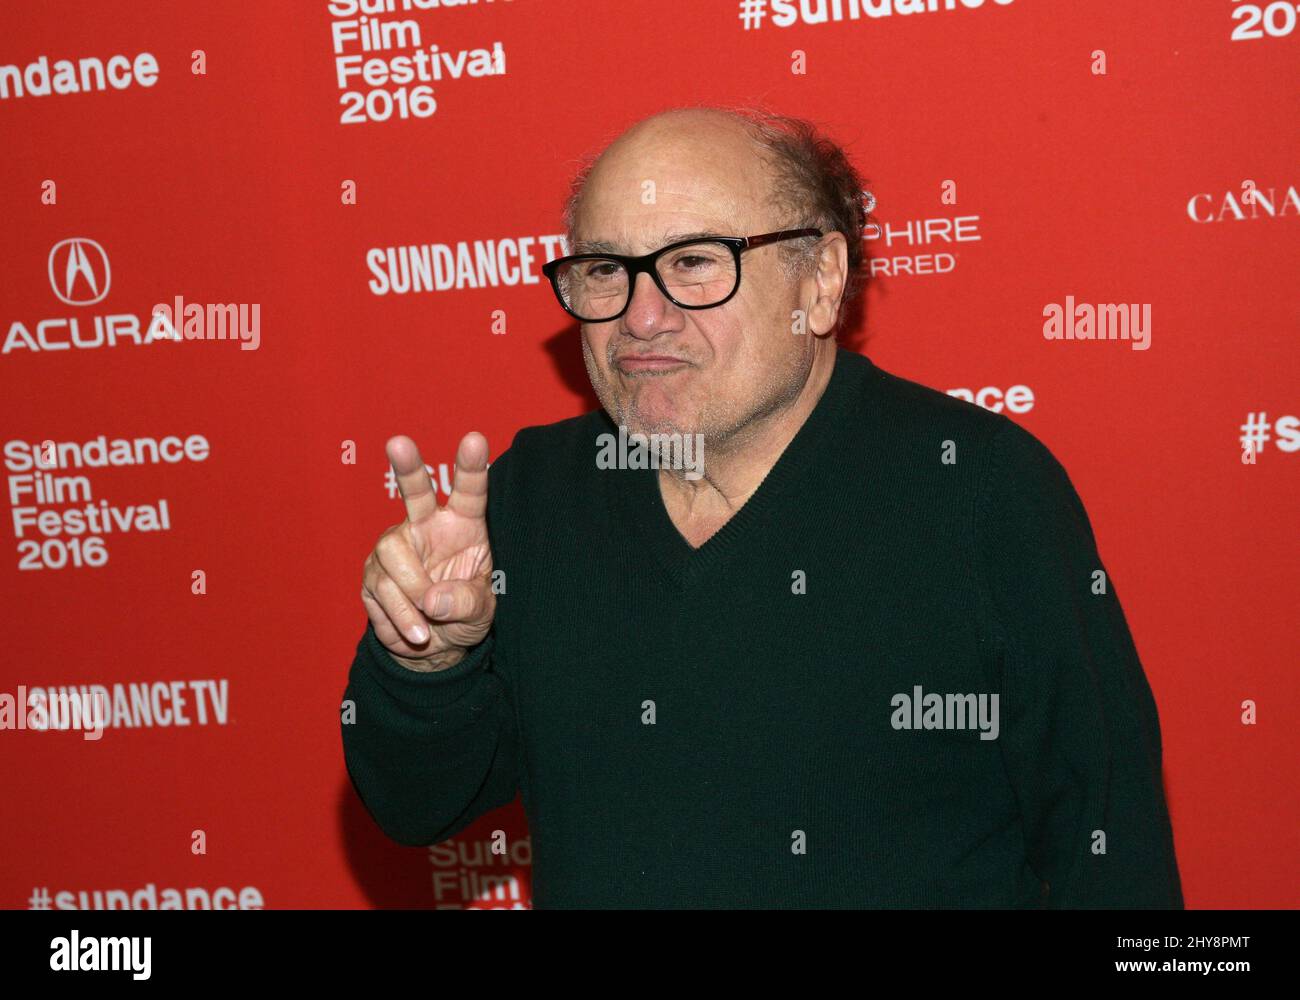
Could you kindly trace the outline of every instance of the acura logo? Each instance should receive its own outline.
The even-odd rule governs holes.
[[[108,258],[102,246],[93,240],[82,238],[71,238],[60,241],[51,250],[48,263],[49,278],[55,295],[65,304],[80,306],[91,305],[102,301],[108,294],[111,278]]]

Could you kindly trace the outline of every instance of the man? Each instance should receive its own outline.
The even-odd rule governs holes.
[[[346,688],[357,718],[342,730],[349,775],[375,820],[396,841],[416,846],[445,840],[521,791],[533,841],[535,907],[1182,907],[1181,890],[1162,786],[1158,714],[1113,587],[1105,578],[1085,512],[1065,472],[1043,445],[1008,419],[888,374],[835,342],[846,306],[862,285],[862,182],[840,150],[804,123],[768,115],[692,109],[661,113],[624,132],[579,178],[567,209],[572,256],[545,265],[560,304],[580,320],[584,360],[604,411],[521,432],[490,468],[481,434],[460,441],[452,494],[440,510],[414,442],[402,436],[388,442],[408,518],[382,534],[365,567],[362,598],[370,618]],[[682,446],[632,460],[637,433]]]

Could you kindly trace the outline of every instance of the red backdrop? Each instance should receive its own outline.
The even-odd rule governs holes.
[[[383,528],[403,515],[385,482],[384,438],[409,432],[433,467],[450,466],[460,435],[478,428],[498,453],[519,428],[592,409],[577,334],[541,282],[540,263],[559,253],[559,207],[577,160],[635,119],[678,103],[755,101],[823,123],[850,151],[876,197],[875,278],[850,343],[888,370],[998,407],[1013,386],[1011,414],[1062,458],[1086,504],[1161,709],[1168,794],[1189,907],[1300,905],[1297,784],[1297,384],[1300,35],[1294,5],[1174,0],[891,0],[619,0],[429,0],[362,18],[351,2],[58,2],[5,5],[0,56],[3,443],[9,520],[3,692],[98,684],[120,700],[100,740],[76,731],[3,730],[2,907],[110,906],[123,890],[140,905],[199,887],[219,906],[528,906],[529,843],[517,802],[429,852],[388,843],[353,794],[342,761],[338,714],[348,666],[365,619],[358,597],[362,560]],[[1068,301],[1150,306],[1149,342],[1047,340],[1043,309]],[[251,326],[224,338],[145,341],[155,304],[242,304]],[[146,462],[36,468],[33,448],[98,440],[179,437]],[[457,259],[466,264],[440,288],[396,292],[387,253]],[[400,79],[417,51],[433,54],[441,80]],[[81,78],[81,59],[101,59],[106,82]],[[508,833],[509,858],[485,849],[496,829]],[[1250,421],[1255,462],[1243,462],[1243,425]]]

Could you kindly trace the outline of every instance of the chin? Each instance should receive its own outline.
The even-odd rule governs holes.
[[[649,413],[645,413],[633,407],[630,413],[628,407],[624,406],[621,410],[615,411],[624,415],[622,422],[628,429],[628,433],[639,433],[643,434],[685,432],[685,428],[689,423],[676,412],[659,410]]]

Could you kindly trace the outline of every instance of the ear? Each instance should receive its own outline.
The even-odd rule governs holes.
[[[814,272],[804,279],[803,293],[810,332],[819,337],[825,336],[834,330],[845,286],[848,271],[846,238],[840,232],[832,232],[825,235],[819,243]]]

